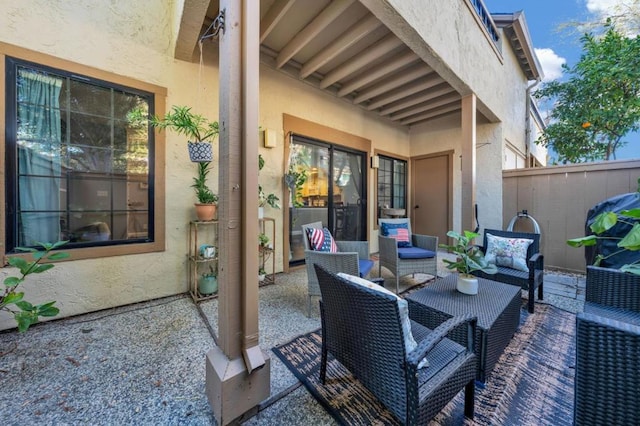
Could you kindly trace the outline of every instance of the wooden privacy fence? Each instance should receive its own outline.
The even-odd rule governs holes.
[[[545,258],[545,267],[585,273],[586,268],[584,249],[571,247],[566,244],[567,239],[585,235],[584,227],[588,210],[600,202],[617,195],[636,191],[638,186],[637,180],[640,176],[640,160],[618,161],[540,168],[522,169],[503,171],[503,227],[506,228],[513,217],[518,213],[526,209],[541,227],[541,250]],[[514,229],[532,233],[533,228],[529,220],[519,219]]]

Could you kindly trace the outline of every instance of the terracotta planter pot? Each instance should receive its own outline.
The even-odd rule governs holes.
[[[210,221],[216,219],[217,208],[217,204],[203,204],[195,203],[196,214],[199,221]]]

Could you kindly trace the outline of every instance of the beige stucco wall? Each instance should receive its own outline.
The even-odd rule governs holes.
[[[48,0],[27,0],[18,2],[3,2],[0,12],[0,41],[168,88],[167,105],[176,104],[198,105],[204,115],[217,117],[217,70],[209,65],[204,71],[200,91],[197,86],[198,65],[172,59],[172,9],[166,0],[149,0],[138,2],[111,2]],[[194,164],[188,161],[184,139],[169,132],[166,139],[166,251],[155,253],[72,261],[60,263],[45,275],[29,279],[22,287],[28,300],[37,303],[54,299],[61,310],[60,316],[67,316],[174,294],[186,291],[186,239],[187,225],[192,215],[194,196],[190,187],[192,177],[196,170]],[[6,313],[0,313],[0,329],[14,327],[15,323]],[[12,268],[3,268],[0,272],[2,277],[16,274]]]
[[[487,116],[495,115],[505,116],[505,104],[500,92],[496,91],[493,82],[486,76],[501,76],[502,59],[483,29],[477,23],[475,15],[466,4],[466,0],[453,1],[431,0],[360,0],[385,23],[392,23],[398,27],[394,32],[409,45],[428,63],[446,79],[464,96],[474,92],[478,98],[478,107]]]
[[[5,2],[0,8],[0,41],[168,88],[166,105],[189,105],[206,116],[214,118],[218,116],[218,84],[217,47],[215,43],[206,43],[203,55],[203,66],[173,59],[174,43],[181,0],[169,3],[165,0],[98,2],[87,0],[25,0],[18,2]],[[36,303],[56,299],[63,317],[170,295],[186,292],[186,259],[188,222],[192,219],[194,196],[190,186],[197,167],[188,160],[183,137],[168,133],[166,139],[166,248],[164,252],[64,262],[38,279],[30,280],[23,286],[29,300]],[[456,150],[456,166],[460,151],[460,117],[455,115],[410,129],[390,123],[378,116],[261,65],[259,126],[276,131],[278,144],[274,149],[259,148],[269,165],[260,173],[260,180],[268,192],[274,192],[283,200],[282,175],[285,168],[283,114],[288,114],[371,140],[372,148],[390,152],[406,157],[452,149]],[[437,1],[420,2],[407,0],[407,5],[398,4],[404,11],[407,6],[418,20],[418,11],[434,9],[419,25],[452,63],[451,67],[472,78],[468,82],[500,116],[509,119],[508,109],[499,103],[510,100],[509,93],[497,90],[505,71],[494,53],[477,44],[485,41],[474,30],[451,32],[457,28],[472,28],[466,7],[451,13],[452,3],[445,7]],[[478,200],[483,227],[496,226],[491,218],[501,218],[501,193],[487,188],[499,188],[501,152],[504,128],[503,124],[483,124],[478,127],[478,143],[490,142],[489,148],[478,149]],[[266,210],[268,215],[276,218],[277,251],[276,270],[280,271],[289,255],[282,252],[284,210]],[[454,167],[454,224],[460,224],[460,170]],[[374,210],[372,206],[369,210],[369,231],[372,252],[377,251]],[[373,182],[374,170],[368,169],[370,207],[375,199]],[[0,316],[0,329],[16,326],[3,312]],[[217,188],[217,166],[213,166],[211,187]],[[484,73],[497,76],[496,82],[479,76]],[[452,14],[451,19],[441,19],[438,12]],[[5,267],[0,273],[4,276],[15,271]],[[463,45],[459,53],[450,47]],[[482,52],[481,59],[469,60]]]
[[[501,188],[502,176],[501,154],[502,150],[501,135],[502,124],[484,123],[478,125],[476,131],[477,146],[476,155],[476,201],[478,205],[478,217],[482,228],[502,227],[502,192]],[[454,150],[453,179],[453,228],[461,232],[461,177],[460,158],[462,150],[461,114],[454,114],[411,128],[411,156],[416,156]]]
[[[174,59],[172,36],[176,32],[173,11],[180,10],[179,4],[168,8],[166,0],[147,0],[143,2],[114,2],[30,0],[3,6],[0,15],[0,41],[158,85],[167,88],[167,105],[189,105],[206,116],[215,118],[218,114],[218,87],[217,44],[207,42],[203,54],[203,66]],[[168,132],[166,139],[166,252],[61,262],[44,276],[31,279],[23,286],[28,300],[37,303],[55,299],[63,317],[170,295],[187,291],[186,277],[187,223],[192,219],[194,196],[190,186],[197,167],[188,160],[184,138]],[[278,144],[274,149],[259,148],[268,165],[259,176],[267,192],[274,192],[282,199],[282,174],[285,166],[284,153],[283,112],[372,140],[372,146],[409,156],[408,130],[380,119],[373,114],[262,66],[261,75],[260,127],[264,129],[276,129]],[[285,256],[282,249],[283,235],[283,210],[266,210],[268,215],[276,218],[277,247],[276,270],[281,272]],[[0,312],[0,329],[14,327],[16,323],[7,315]],[[215,163],[211,175],[211,187],[217,188],[217,166]],[[16,274],[12,267],[0,270],[2,276]],[[369,199],[374,200],[374,185],[369,185]],[[373,181],[373,170],[367,167],[369,183]],[[373,222],[373,210],[368,221]]]

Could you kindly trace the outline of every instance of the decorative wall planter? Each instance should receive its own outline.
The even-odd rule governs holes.
[[[191,162],[209,162],[213,160],[212,144],[208,142],[188,142],[188,149]]]

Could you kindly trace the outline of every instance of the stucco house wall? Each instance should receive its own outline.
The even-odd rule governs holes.
[[[0,41],[166,88],[166,105],[189,105],[207,117],[218,117],[218,55],[216,42],[204,43],[201,69],[198,54],[189,62],[174,59],[175,40],[183,1],[147,0],[140,2],[99,2],[88,0],[24,0],[4,3],[0,9]],[[186,261],[188,223],[193,217],[194,196],[190,186],[197,167],[188,160],[184,138],[169,132],[166,136],[165,226],[166,238],[165,251],[160,252],[61,262],[44,276],[29,279],[23,286],[27,299],[36,303],[55,299],[63,317],[186,292]],[[259,176],[267,192],[274,192],[283,200],[282,174],[286,166],[283,114],[291,115],[371,140],[371,150],[378,149],[407,157],[454,149],[458,160],[460,151],[460,115],[453,115],[409,129],[398,125],[282,74],[262,64],[260,72],[260,127],[277,131],[277,146],[271,149],[259,148],[268,165]],[[482,108],[507,122],[513,113],[505,104],[512,101],[508,90],[503,91],[483,75],[497,75],[496,82],[505,81],[502,74],[514,71],[501,62],[462,1],[452,7],[436,0],[389,1],[429,44],[438,58],[450,68],[447,72],[463,93],[477,93]],[[519,124],[489,123],[481,120],[477,130],[478,144],[490,143],[478,149],[478,199],[483,226],[497,226],[492,219],[502,217],[500,184],[501,150],[505,132],[516,133]],[[284,210],[266,212],[276,218],[277,251],[276,270],[281,271],[288,258],[282,251]],[[454,168],[454,224],[460,224],[460,169]],[[373,201],[368,213],[371,250],[377,251]],[[368,167],[369,200],[375,200],[374,170]],[[2,312],[0,316],[0,329],[15,327],[13,320]],[[217,165],[214,161],[210,186],[217,188]],[[15,273],[10,267],[0,270],[0,279]],[[511,89],[515,94],[522,82],[516,78]],[[382,6],[384,1],[362,1]]]
[[[493,47],[484,29],[480,27],[475,17],[475,12],[471,11],[469,0],[463,0],[452,2],[437,0],[366,0],[362,1],[375,10],[383,10],[385,2],[391,5],[386,9],[393,9],[419,36],[429,48],[416,47],[427,62],[450,82],[463,96],[474,92],[479,99],[478,109],[487,115],[493,114],[503,116],[505,111],[504,100],[491,82],[486,76],[501,75],[502,59],[497,49]],[[424,44],[411,39],[408,31],[400,36],[408,44]]]
[[[164,0],[153,0],[117,4],[91,1],[57,1],[29,0],[5,5],[0,16],[0,41],[167,88],[166,105],[189,105],[207,117],[218,117],[218,83],[217,46],[214,42],[206,43],[203,52],[203,68],[199,70],[198,57],[192,63],[173,59],[175,19]],[[180,293],[187,291],[186,277],[187,225],[193,217],[193,204],[195,197],[190,187],[197,168],[188,158],[184,138],[168,132],[166,136],[166,250],[162,252],[60,262],[44,276],[30,278],[23,286],[27,300],[37,303],[55,299],[63,317]],[[260,123],[262,128],[276,129],[278,144],[274,149],[259,149],[270,166],[262,170],[260,179],[268,192],[274,192],[283,199],[282,176],[285,165],[284,153],[283,112],[370,139],[373,146],[409,156],[408,129],[380,119],[372,113],[354,107],[345,101],[323,93],[261,65],[261,92]],[[282,210],[266,212],[276,218],[277,245],[276,270],[281,272],[283,264],[283,214]],[[15,327],[12,318],[2,313],[0,317],[0,329]],[[212,189],[217,187],[217,165],[214,161],[210,176]],[[16,274],[12,268],[2,268],[0,278]],[[373,170],[368,168],[368,182],[373,181]],[[373,200],[374,188],[370,184],[368,197]]]

